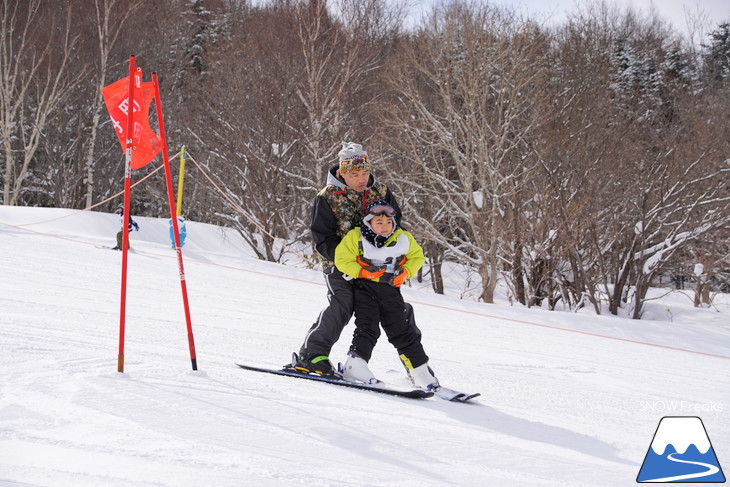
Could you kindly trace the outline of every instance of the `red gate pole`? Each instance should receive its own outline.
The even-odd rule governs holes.
[[[156,111],[161,140],[167,187],[171,219],[173,227],[176,253],[178,258],[179,272],[187,329],[190,354],[193,370],[197,370],[197,362],[189,306],[182,252],[180,242],[179,230],[175,205],[173,186],[166,138],[163,121],[158,79],[156,73],[152,73],[152,80],[155,92],[155,99]]]
[[[122,213],[122,259],[121,282],[119,347],[118,362],[118,372],[124,372],[124,355],[127,276],[129,237],[128,221],[131,216],[130,211],[130,202],[133,141],[133,131],[134,93],[135,85],[140,88],[141,74],[138,76],[134,56],[130,56],[129,67],[129,84],[128,93],[125,156],[124,206]]]

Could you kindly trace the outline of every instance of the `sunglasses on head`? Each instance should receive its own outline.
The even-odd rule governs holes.
[[[392,207],[383,205],[379,205],[372,208],[368,213],[372,215],[377,216],[385,215],[389,217],[395,217],[396,213]]]
[[[369,165],[369,159],[367,155],[358,155],[348,159],[344,160],[339,164],[353,167],[364,167]]]

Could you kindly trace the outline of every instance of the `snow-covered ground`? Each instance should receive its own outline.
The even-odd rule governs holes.
[[[199,371],[191,371],[176,257],[169,244],[167,219],[136,218],[142,230],[132,234],[127,309],[125,374],[117,373],[121,253],[97,247],[113,245],[119,221],[116,215],[56,209],[0,207],[0,486],[403,486],[632,486],[662,416],[701,416],[721,465],[730,466],[730,306],[726,299],[714,309],[694,309],[686,296],[671,295],[651,304],[656,321],[510,307],[507,303],[490,305],[432,294],[426,284],[404,289],[405,298],[413,304],[431,363],[443,385],[483,395],[474,404],[455,404],[436,399],[411,400],[240,370],[235,361],[275,367],[288,362],[327,299],[319,272],[252,259],[237,234],[189,221],[185,263]],[[370,366],[378,376],[395,385],[407,384],[393,347],[383,340],[376,349]],[[333,361],[343,360],[353,328],[350,324],[332,353]]]

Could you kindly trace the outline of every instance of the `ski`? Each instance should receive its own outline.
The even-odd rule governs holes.
[[[398,397],[415,398],[426,398],[434,396],[434,392],[417,389],[407,390],[394,389],[384,385],[368,384],[348,381],[335,377],[324,377],[317,375],[313,375],[286,368],[280,369],[273,369],[242,364],[237,363],[236,365],[243,369],[253,371],[291,377],[299,378],[316,381],[357,389],[371,391]]]
[[[100,249],[113,250],[121,252],[121,249],[118,249],[110,246],[102,245],[95,245],[95,248]],[[137,254],[136,250],[130,247],[128,250],[130,253],[134,253]]]
[[[444,400],[455,402],[466,402],[481,395],[480,393],[476,393],[470,394],[458,391],[441,386],[433,389],[435,396]]]
[[[95,248],[100,249],[113,250],[117,250],[113,248],[113,247],[105,245],[95,245]]]

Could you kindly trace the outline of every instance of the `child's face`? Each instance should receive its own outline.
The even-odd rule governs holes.
[[[374,232],[380,235],[384,236],[388,236],[392,232],[393,228],[393,219],[385,215],[374,216],[370,221],[370,225]]]

